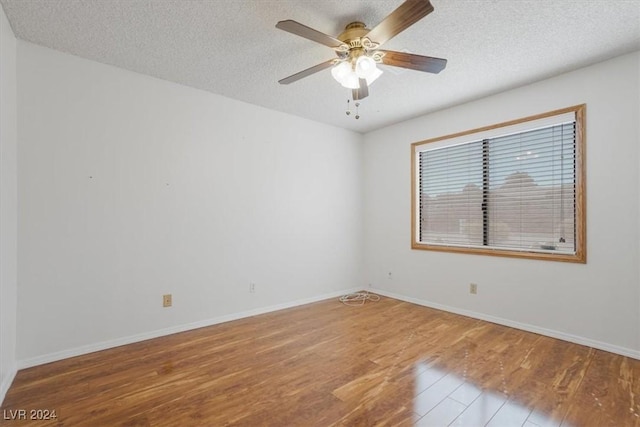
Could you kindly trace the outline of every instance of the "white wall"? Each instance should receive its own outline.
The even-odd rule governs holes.
[[[17,265],[17,153],[16,141],[17,137],[16,108],[16,40],[1,6],[0,9],[0,404],[16,373],[16,331]]]
[[[19,214],[19,246],[18,357],[23,367],[171,330],[182,325],[205,324],[212,319],[231,318],[236,314],[341,292],[362,285],[362,169],[362,135],[79,58],[20,41],[18,45]],[[173,308],[161,308],[161,295],[173,293]],[[256,293],[248,293],[249,283],[256,282]]]
[[[401,123],[366,135],[364,148],[365,216],[365,268],[368,282],[381,290],[422,303],[534,330],[630,355],[640,358],[640,277],[638,269],[639,251],[639,163],[640,131],[638,125],[640,114],[640,54],[636,52],[534,84]],[[410,143],[574,105],[587,103],[587,265],[410,250]],[[479,294],[473,297],[468,291],[470,281],[479,284]]]

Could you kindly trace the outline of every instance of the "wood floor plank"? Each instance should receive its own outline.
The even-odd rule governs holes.
[[[383,297],[354,308],[329,300],[128,345],[19,371],[0,409],[0,426],[288,426],[395,426],[448,423],[455,426],[473,426],[514,421],[526,425],[613,426],[640,426],[640,361],[470,318]],[[57,420],[11,419],[20,410],[56,410]]]
[[[584,425],[588,424],[602,426],[640,426],[640,408],[637,396],[640,396],[640,362],[621,356],[608,353],[598,350],[594,350],[594,355],[586,374],[579,389],[571,403],[568,413],[561,425]]]

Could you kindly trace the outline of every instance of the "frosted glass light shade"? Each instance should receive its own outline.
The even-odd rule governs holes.
[[[359,79],[364,79],[367,81],[367,85],[371,85],[383,72],[376,66],[376,62],[371,58],[363,55],[358,58],[355,65],[355,71],[353,68],[351,62],[345,61],[339,63],[331,69],[331,73],[334,79],[340,83],[344,87],[350,89],[358,89],[360,86]]]
[[[358,58],[356,62],[355,71],[359,78],[369,79],[374,73],[377,69],[375,61],[370,57],[363,55]]]
[[[355,89],[359,88],[359,81],[358,77],[356,73],[352,68],[351,63],[344,61],[333,67],[331,71],[333,77],[337,81],[344,87],[351,89]]]
[[[331,69],[331,73],[334,79],[343,85],[343,81],[346,77],[351,71],[351,65],[347,62],[341,62],[335,66]]]
[[[358,89],[360,85],[359,84],[359,79],[357,75],[354,71],[350,71],[345,77],[341,83],[344,87],[351,89]]]

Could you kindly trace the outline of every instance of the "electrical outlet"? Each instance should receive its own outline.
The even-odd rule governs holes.
[[[256,287],[255,283],[250,283],[249,286],[249,292],[251,293],[255,293],[256,289]]]
[[[387,275],[388,280],[392,280],[392,272],[388,272],[388,277]]]
[[[167,294],[163,295],[163,307],[171,307],[172,305],[172,294]]]
[[[477,294],[478,289],[478,285],[474,283],[470,283],[469,288],[470,295],[471,294]]]

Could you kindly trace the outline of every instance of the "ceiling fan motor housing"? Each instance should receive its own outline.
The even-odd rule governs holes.
[[[348,60],[352,65],[355,70],[356,61],[362,56],[368,56],[374,59],[374,61],[379,63],[384,53],[375,51],[380,45],[371,40],[366,36],[370,31],[363,22],[355,21],[348,24],[345,29],[337,38],[345,44],[336,49],[336,53],[340,60]]]
[[[348,24],[345,28],[345,30],[336,38],[342,41],[350,47],[354,48],[361,47],[361,37],[365,36],[370,30],[366,28],[365,24],[359,21],[355,21]]]

